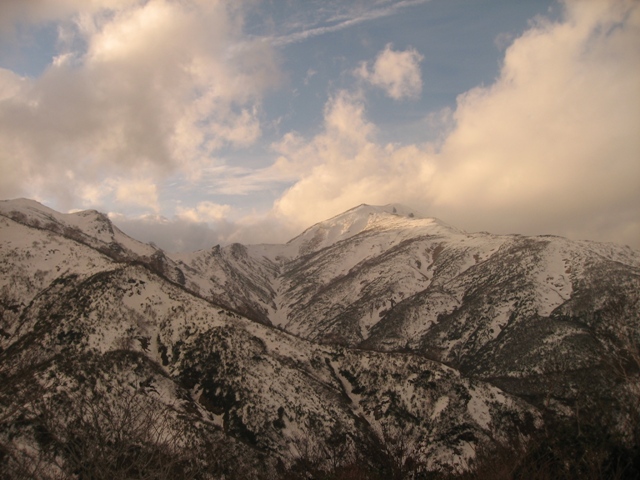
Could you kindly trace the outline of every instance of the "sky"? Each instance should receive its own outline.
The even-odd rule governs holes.
[[[640,250],[640,2],[631,0],[145,0],[1,0],[0,9],[0,199],[28,197],[64,213],[92,208],[106,213],[125,233],[172,251],[190,251],[233,242],[250,243],[283,243],[309,226],[363,203],[378,205],[400,203],[469,232],[545,234],[619,243]]]

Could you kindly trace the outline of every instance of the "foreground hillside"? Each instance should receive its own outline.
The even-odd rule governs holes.
[[[638,461],[640,377],[640,253],[625,247],[557,238],[467,234],[434,219],[420,218],[405,206],[361,206],[312,227],[285,245],[231,245],[193,253],[171,254],[129,238],[97,211],[61,214],[28,199],[0,202],[0,466],[8,478],[418,478],[494,471],[491,478],[536,477],[531,473],[537,466],[559,478],[612,473],[628,479],[640,471]],[[566,458],[588,447],[593,455],[570,466]]]

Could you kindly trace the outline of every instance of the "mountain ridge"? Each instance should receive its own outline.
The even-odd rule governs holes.
[[[313,226],[284,245],[229,245],[183,254],[168,253],[125,236],[104,215],[90,211],[63,215],[29,200],[0,202],[0,409],[0,445],[16,469],[19,458],[28,463],[20,445],[28,445],[48,469],[75,467],[69,452],[71,438],[87,432],[74,429],[82,419],[72,412],[100,408],[98,418],[118,413],[122,402],[107,389],[151,412],[172,412],[147,420],[192,447],[194,468],[220,473],[233,462],[240,477],[260,477],[260,464],[267,472],[292,471],[304,465],[325,471],[356,461],[370,478],[409,477],[428,473],[462,472],[479,466],[478,452],[505,448],[519,438],[526,445],[552,426],[585,422],[628,445],[640,434],[637,399],[640,391],[640,253],[627,247],[552,237],[467,233],[394,204],[381,207],[363,205]],[[144,438],[136,447],[167,448],[160,440]],[[225,466],[208,462],[213,444]],[[172,447],[172,455],[185,456],[184,448]],[[90,426],[108,436],[103,423]],[[66,417],[53,414],[65,404]]]

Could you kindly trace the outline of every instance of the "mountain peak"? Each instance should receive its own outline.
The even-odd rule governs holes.
[[[34,200],[20,198],[0,201],[0,214],[25,225],[51,231],[77,240],[97,248],[119,244],[122,249],[133,252],[137,255],[150,255],[155,252],[155,248],[132,239],[115,227],[107,215],[96,210],[80,210],[69,213],[58,212]]]
[[[50,217],[60,214],[58,212],[33,199],[21,198],[15,198],[17,199],[0,200],[0,212],[5,214],[11,212],[20,213],[24,215],[33,215],[40,216],[44,215]]]
[[[359,234],[367,230],[392,231],[399,231],[403,237],[428,234],[439,234],[445,231],[459,234],[459,231],[434,218],[424,217],[410,207],[397,203],[380,206],[362,204],[324,221],[315,224],[293,239],[289,241],[287,245],[295,247],[298,254],[302,255],[314,252]]]
[[[350,213],[369,214],[384,214],[384,213],[401,216],[412,218],[425,218],[416,212],[416,210],[408,206],[398,203],[391,203],[386,205],[381,206],[362,204],[332,218],[336,218]]]

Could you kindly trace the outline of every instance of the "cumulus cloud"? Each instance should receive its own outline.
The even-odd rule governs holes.
[[[121,203],[145,207],[148,209],[158,211],[158,194],[156,185],[150,181],[145,179],[137,180],[121,181],[113,185],[115,192],[115,200]]]
[[[174,171],[190,173],[209,163],[220,148],[251,145],[261,135],[260,104],[262,94],[278,80],[277,66],[271,49],[266,43],[246,41],[242,32],[244,2],[222,2],[154,0],[144,1],[90,1],[60,0],[56,2],[24,2],[24,7],[11,7],[12,15],[32,21],[59,19],[59,54],[38,78],[23,78],[7,70],[0,70],[0,159],[3,171],[12,172],[0,179],[0,190],[5,197],[33,194],[36,185],[39,195],[67,199],[71,206],[90,203],[92,197],[83,197],[83,184],[101,183],[105,178],[145,176],[153,185]],[[123,202],[129,198],[140,204],[137,196],[121,194],[118,198]],[[71,172],[77,181],[70,185],[62,180]],[[231,48],[242,43],[242,48]]]
[[[70,203],[78,196],[86,200],[89,205],[101,205],[110,204],[117,207],[131,207],[138,210],[156,212],[160,211],[159,202],[160,193],[157,186],[152,179],[144,177],[109,177],[99,182],[88,182],[76,176],[73,171],[68,170],[65,175],[69,185],[75,185],[69,197]]]
[[[500,78],[491,86],[472,90],[459,97],[455,115],[456,127],[442,148],[437,181],[434,185],[434,205],[473,228],[479,228],[483,219],[492,218],[504,230],[549,231],[605,239],[618,239],[637,245],[640,238],[640,220],[636,217],[640,207],[640,109],[640,53],[637,47],[640,37],[640,5],[635,2],[575,2],[566,2],[565,18],[559,23],[541,20],[507,49]]]
[[[304,144],[300,138],[286,137],[277,147],[281,155],[279,162],[289,165],[288,171],[298,171],[300,178],[276,203],[275,212],[282,217],[295,220],[300,228],[329,217],[360,203],[388,203],[390,198],[400,202],[414,200],[431,176],[432,166],[428,161],[426,153],[415,146],[399,147],[392,145],[382,146],[375,142],[376,127],[366,119],[363,100],[342,90],[328,102],[325,112],[325,131]]]
[[[419,97],[422,89],[422,82],[420,62],[425,58],[414,49],[408,49],[404,51],[394,51],[391,44],[387,44],[384,50],[379,53],[372,66],[364,61],[354,73],[359,77],[375,86],[382,88],[388,96],[396,100]]]
[[[441,145],[383,146],[376,141],[375,126],[366,120],[363,101],[341,92],[327,103],[324,132],[306,141],[296,138],[295,147],[288,150],[284,141],[281,161],[310,167],[278,201],[274,210],[307,225],[360,203],[406,202],[468,230],[489,230],[497,232],[550,233],[624,243],[640,247],[640,161],[640,109],[640,50],[640,4],[632,1],[602,2],[567,1],[564,6],[564,17],[557,22],[541,19],[507,48],[500,77],[491,85],[466,92],[459,97],[453,114],[454,126]],[[367,78],[374,77],[376,66],[362,74]]]
[[[204,201],[197,204],[195,208],[178,207],[177,217],[196,223],[205,223],[211,221],[217,221],[225,219],[231,210],[231,206],[213,203],[214,202]]]
[[[110,205],[116,208],[131,206],[154,215],[131,217],[113,214],[115,222],[137,238],[152,240],[170,250],[188,250],[235,241],[250,243],[286,241],[303,228],[361,203],[384,204],[397,200],[467,230],[555,234],[627,243],[640,249],[640,108],[640,4],[632,0],[565,0],[560,20],[537,19],[519,38],[500,37],[499,44],[505,51],[501,73],[494,83],[461,94],[454,109],[429,113],[425,126],[444,119],[446,135],[436,144],[382,144],[376,125],[367,118],[365,89],[335,91],[326,103],[321,131],[310,138],[291,131],[271,146],[277,159],[267,168],[256,169],[220,164],[214,159],[223,149],[250,146],[262,136],[261,98],[278,80],[278,66],[272,45],[291,43],[356,24],[372,15],[352,15],[263,42],[243,35],[243,17],[247,2],[192,0],[85,0],[11,1],[0,2],[0,34],[8,34],[15,22],[58,22],[58,52],[42,75],[30,79],[0,67],[0,195],[5,198],[26,195],[41,199],[56,198],[58,209]],[[240,195],[290,185],[267,216],[244,216],[223,204],[204,202],[179,207],[170,219],[158,216],[162,181],[170,176],[209,193]],[[372,60],[360,64],[354,72],[360,82],[382,89],[391,99],[414,99],[422,93],[421,63],[426,60],[414,49],[396,50],[389,44]],[[417,2],[394,2],[389,10],[373,10],[383,15]]]

